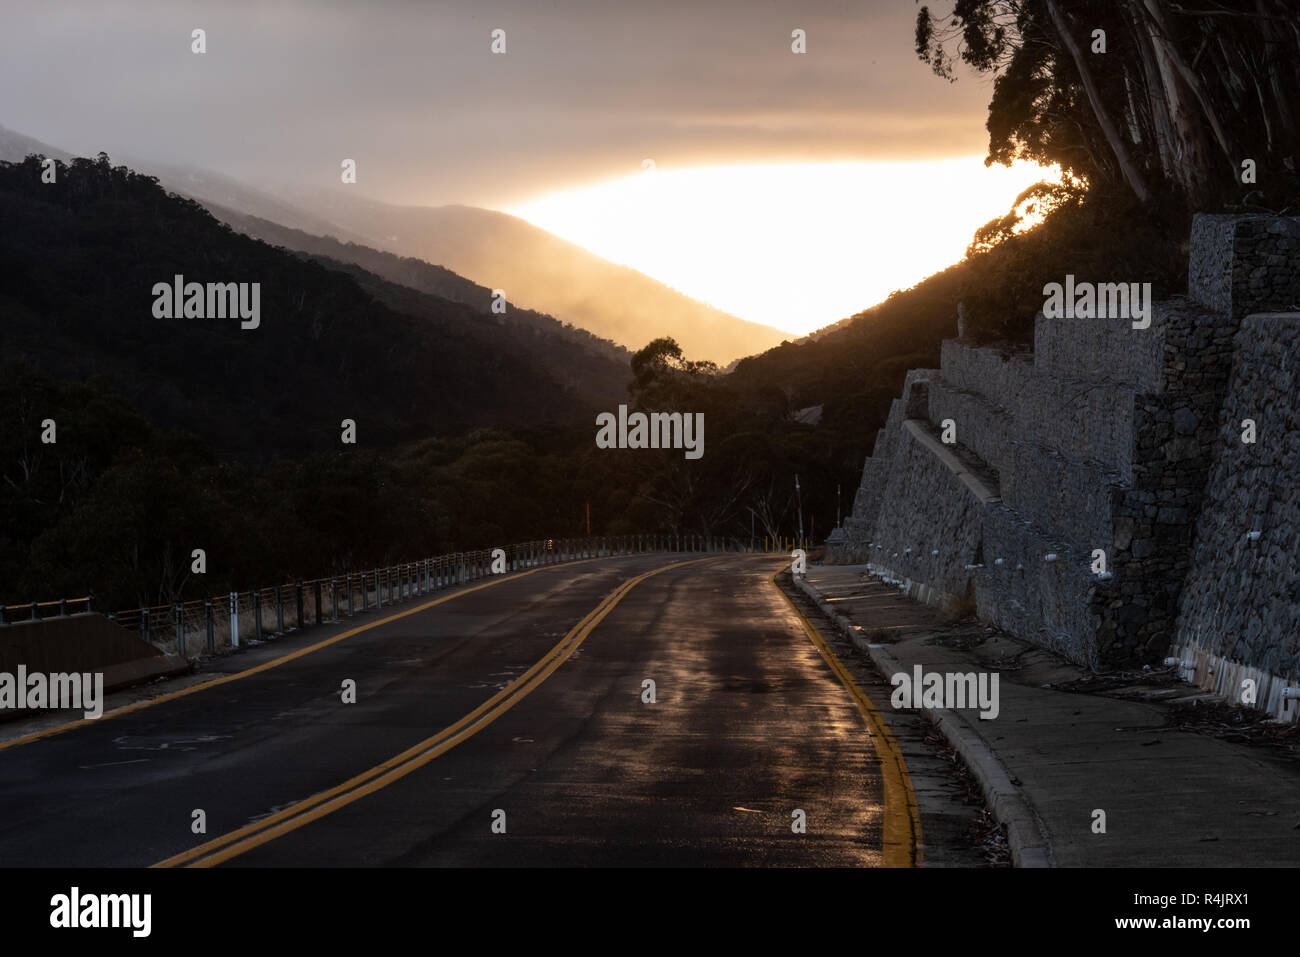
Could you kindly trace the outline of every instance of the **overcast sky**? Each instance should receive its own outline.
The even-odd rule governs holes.
[[[110,152],[201,166],[255,182],[333,183],[343,157],[358,160],[358,191],[396,203],[462,202],[502,208],[554,190],[638,171],[646,157],[662,168],[744,162],[927,159],[983,153],[988,85],[968,75],[951,85],[933,76],[911,50],[915,0],[720,2],[713,0],[488,0],[452,3],[223,0],[219,3],[50,0],[36,3],[0,0],[0,123],[76,153]],[[489,48],[493,28],[506,30],[507,54],[493,55]],[[192,29],[207,30],[207,53],[190,53]],[[791,30],[807,31],[807,54],[791,53]]]

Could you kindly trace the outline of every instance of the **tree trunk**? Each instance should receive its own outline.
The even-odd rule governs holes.
[[[1134,163],[1126,145],[1103,102],[1087,62],[1081,50],[1071,34],[1069,25],[1056,0],[1045,0],[1045,4],[1057,32],[1074,61],[1095,116],[1119,165],[1124,177],[1139,200],[1144,204],[1150,202],[1151,194],[1140,172]]]
[[[1140,57],[1152,122],[1154,128],[1160,166],[1166,180],[1171,183],[1180,182],[1176,163],[1174,157],[1172,127],[1163,93],[1163,88],[1158,71],[1154,63],[1152,47],[1140,15],[1130,7],[1128,11]]]
[[[1175,181],[1181,185],[1193,208],[1206,205],[1212,193],[1210,149],[1198,112],[1194,107],[1181,75],[1174,63],[1172,46],[1167,33],[1147,19],[1139,18],[1151,42],[1155,65],[1163,91],[1171,127],[1175,169]],[[1149,13],[1151,0],[1138,0]]]
[[[1162,73],[1169,72],[1168,80],[1181,85],[1197,102],[1223,154],[1225,160],[1235,175],[1240,158],[1226,133],[1214,107],[1199,79],[1186,63],[1175,45],[1167,24],[1161,0],[1141,0],[1152,24],[1152,41]],[[1199,176],[1209,181],[1213,179],[1209,149],[1201,149],[1201,154],[1205,165]],[[1205,140],[1203,132],[1197,132],[1197,139]],[[1199,131],[1201,124],[1191,121]],[[1188,107],[1190,120],[1193,114]]]
[[[1286,43],[1284,32],[1273,21],[1264,21],[1261,27],[1264,41],[1264,65],[1272,92],[1272,106],[1277,124],[1276,141],[1281,144],[1293,141],[1297,132],[1295,120],[1290,104],[1291,92],[1287,90],[1282,78],[1281,68],[1285,61],[1283,50]],[[1266,12],[1264,0],[1256,0],[1256,11],[1263,16]],[[1292,45],[1292,54],[1300,52],[1300,41]],[[1295,74],[1293,66],[1292,71],[1293,79]]]

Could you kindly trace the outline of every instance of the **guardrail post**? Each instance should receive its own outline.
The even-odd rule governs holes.
[[[207,650],[209,654],[213,653],[215,649],[214,620],[213,606],[210,598],[204,598],[206,628]]]
[[[59,617],[67,617],[67,599],[60,599],[59,608]]]
[[[256,640],[260,642],[263,638],[262,615],[262,590],[258,589],[250,593],[253,597],[255,636]]]
[[[347,613],[349,618],[354,617],[355,608],[354,603],[354,593],[350,571],[345,574],[345,586],[347,590]]]
[[[305,627],[305,599],[303,582],[299,580],[295,582],[296,618],[296,627],[300,630]]]
[[[322,595],[321,582],[318,578],[314,583],[315,619],[315,624],[319,626],[322,622]]]
[[[237,648],[239,645],[238,624],[239,626],[238,607],[238,592],[231,592],[229,595],[229,618],[231,641],[232,648]]]
[[[284,634],[284,614],[283,603],[282,586],[278,583],[275,587],[275,595],[277,618],[277,634]]]
[[[149,617],[149,608],[143,608],[141,616],[141,628],[142,636],[146,642],[150,640]]]
[[[176,640],[178,652],[180,656],[184,657],[184,626],[183,605],[178,602],[173,605],[173,611],[176,634]]]
[[[31,604],[31,620],[34,621],[38,620],[38,603],[34,600]]]

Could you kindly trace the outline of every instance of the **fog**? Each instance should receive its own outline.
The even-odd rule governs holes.
[[[715,163],[935,158],[982,152],[988,86],[969,78],[951,86],[932,76],[912,52],[913,1],[605,4],[594,0],[495,0],[461,4],[301,2],[70,2],[0,4],[0,123],[78,153],[120,153],[204,167],[267,186],[336,183],[341,159],[356,159],[360,193],[403,204],[466,203],[500,208],[548,191],[638,170],[644,158],[675,167]],[[506,54],[490,53],[490,32],[506,30]],[[807,54],[791,53],[791,31],[806,30]],[[205,30],[207,53],[191,53],[191,30]]]

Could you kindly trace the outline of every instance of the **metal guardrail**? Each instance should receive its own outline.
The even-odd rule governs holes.
[[[43,602],[33,602],[16,605],[0,605],[0,624],[7,624],[19,621],[35,621],[55,617],[65,617],[69,615],[92,612],[91,596]]]
[[[220,647],[239,647],[241,640],[258,642],[285,632],[353,617],[358,612],[397,604],[465,583],[494,576],[494,549],[481,549],[244,591],[175,603],[110,612],[107,617],[156,645],[187,657],[189,653],[212,654]],[[722,536],[655,534],[532,541],[502,546],[497,561],[501,573],[588,559],[653,553],[788,552],[799,544],[795,539],[764,538],[762,542]],[[81,598],[15,605],[0,605],[0,625],[92,612],[92,595]]]

